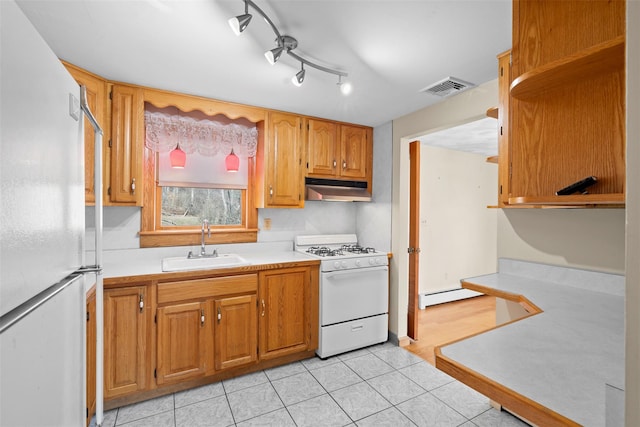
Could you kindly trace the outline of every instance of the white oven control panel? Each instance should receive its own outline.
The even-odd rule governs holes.
[[[345,270],[380,266],[384,266],[388,265],[388,259],[386,255],[377,255],[375,256],[370,256],[354,258],[336,259],[336,258],[324,260],[321,263],[321,271],[328,271]]]

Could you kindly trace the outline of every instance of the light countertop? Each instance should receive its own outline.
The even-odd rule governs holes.
[[[566,417],[586,426],[605,426],[605,401],[606,383],[624,390],[624,276],[501,259],[499,273],[466,279],[467,282],[522,296],[540,308],[543,312],[441,348],[443,355],[472,370]]]
[[[211,252],[215,247],[220,254],[229,253],[236,253],[246,260],[251,265],[231,268],[207,270],[194,270],[175,272],[162,272],[162,259],[168,257],[186,256],[191,249],[196,253],[200,250],[200,246],[194,247],[189,246],[162,248],[135,249],[108,251],[103,251],[103,274],[105,280],[127,277],[182,273],[189,273],[207,271],[221,272],[244,267],[247,271],[259,266],[300,262],[311,262],[320,263],[317,259],[299,252],[293,251],[292,242],[274,242],[276,243],[254,244],[207,245],[206,252]],[[93,261],[93,253],[87,253],[87,259]]]

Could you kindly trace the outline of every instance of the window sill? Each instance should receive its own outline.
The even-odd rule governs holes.
[[[139,233],[140,239],[140,248],[156,247],[179,246],[200,245],[202,235],[200,230],[162,230],[160,231],[142,231]],[[250,243],[257,242],[257,235],[258,229],[224,229],[222,230],[211,230],[211,237],[205,236],[205,244],[211,244],[242,243]]]

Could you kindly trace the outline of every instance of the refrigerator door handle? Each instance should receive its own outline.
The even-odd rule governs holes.
[[[83,274],[75,272],[54,284],[13,309],[0,317],[0,334],[8,329],[30,313],[32,312],[63,290],[81,278]]]

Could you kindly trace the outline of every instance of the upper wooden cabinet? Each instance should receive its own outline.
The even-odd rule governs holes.
[[[103,156],[107,152],[105,143],[108,139],[109,126],[107,126],[107,82],[102,78],[63,61],[63,64],[78,83],[86,87],[86,92],[87,102],[94,116],[103,130]],[[94,129],[89,121],[85,116],[84,125],[85,170],[85,204],[90,205],[95,204],[94,175],[94,156],[95,140]]]
[[[307,119],[307,176],[311,177],[365,181],[370,181],[372,170],[372,129],[368,127],[344,124],[329,121],[314,119]]]
[[[275,112],[269,112],[266,127],[266,137],[263,146],[258,148],[258,173],[257,206],[267,208],[277,207],[300,208],[304,206],[304,179],[302,163],[304,156],[304,146],[302,138],[302,117],[294,114]]]
[[[509,126],[510,110],[509,94],[511,79],[511,51],[507,51],[497,56],[498,60],[498,73],[499,99],[497,111],[498,127],[498,207],[504,207],[509,204],[510,186],[510,172],[509,142],[510,130]]]
[[[109,198],[112,202],[142,206],[142,196],[144,188],[142,179],[143,174],[144,118],[144,107],[143,90],[137,86],[117,85],[112,85],[111,96],[112,114],[110,147],[112,151],[111,158]]]
[[[510,94],[509,125],[508,161],[501,154],[500,161],[507,161],[510,174],[508,205],[512,206],[535,205],[585,206],[592,205],[624,205],[625,179],[625,1],[586,1],[539,2],[515,0],[513,4],[513,39]],[[589,176],[595,176],[598,183],[588,188],[588,194],[557,196],[556,191]],[[500,85],[502,99],[505,89]]]

